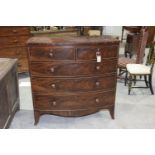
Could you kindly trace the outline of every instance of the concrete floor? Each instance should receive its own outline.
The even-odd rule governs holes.
[[[55,116],[51,115],[45,115],[41,116],[38,125],[34,126],[34,122],[32,102],[29,76],[25,75],[21,75],[19,79],[20,89],[20,95],[21,109],[24,109],[17,112],[14,118],[10,127],[12,129],[45,129],[43,128],[50,129],[72,129],[70,128],[79,129],[116,129],[120,128],[127,129],[132,128],[136,129],[140,128],[144,128],[155,129],[155,95],[151,95],[150,89],[133,89],[130,96],[128,93],[128,89],[120,79],[117,83],[116,99],[115,116],[115,120],[112,120],[108,111],[101,111],[97,113],[90,115],[82,117],[71,118]],[[153,76],[153,88],[155,92],[155,73]],[[146,85],[143,83],[137,83],[141,85]],[[25,85],[21,84],[25,81]],[[23,110],[25,109],[31,109],[29,110]]]

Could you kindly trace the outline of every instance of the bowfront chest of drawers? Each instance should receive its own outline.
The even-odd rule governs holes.
[[[0,58],[17,58],[18,60],[18,72],[27,72],[28,70],[28,65],[27,52],[26,43],[27,41],[30,37],[30,27],[22,26],[1,26],[0,29]]]
[[[34,110],[35,124],[37,124],[39,120],[39,116],[43,114],[51,114],[63,116],[82,116],[97,112],[102,109],[108,109],[110,112],[112,118],[114,118],[115,93],[116,89],[116,76],[118,53],[119,45],[119,41],[115,38],[106,36],[104,37],[90,37],[92,38],[84,37],[53,38],[41,37],[33,37],[28,40],[28,49],[29,65],[31,78]]]
[[[16,59],[12,59],[0,58],[0,128],[8,128],[15,113],[19,108],[19,93],[18,86],[17,69],[17,61]]]

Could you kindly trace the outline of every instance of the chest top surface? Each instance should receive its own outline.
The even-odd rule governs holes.
[[[38,44],[43,45],[41,44],[46,45],[78,45],[93,44],[91,45],[96,44],[119,44],[119,42],[118,37],[108,36],[91,37],[86,36],[82,37],[84,36],[80,37],[31,37],[27,42],[28,45]]]

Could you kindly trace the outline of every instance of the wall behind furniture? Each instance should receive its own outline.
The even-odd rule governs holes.
[[[120,37],[118,38],[121,38],[122,28],[122,26],[104,26],[103,31],[103,35],[115,35]]]

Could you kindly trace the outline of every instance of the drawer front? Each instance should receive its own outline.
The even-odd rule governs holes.
[[[114,75],[101,77],[87,78],[69,78],[65,79],[59,78],[32,78],[33,92],[36,93],[47,93],[45,94],[52,93],[57,93],[74,92],[83,92],[90,91],[103,90],[112,89],[116,87],[116,74]]]
[[[1,48],[6,47],[12,46],[10,47],[15,46],[26,46],[26,42],[29,38],[29,36],[23,36],[15,37],[17,36],[13,36],[9,37],[1,37],[0,40],[0,46]]]
[[[21,27],[23,26],[19,27],[15,27],[14,26],[10,27],[0,27],[0,36],[10,36],[23,35],[30,34],[30,30],[29,27]]]
[[[38,63],[32,62],[31,63],[31,72],[32,76],[43,76],[41,77],[48,76],[84,76],[97,75],[109,73],[116,72],[117,65],[117,61],[115,60],[105,60],[104,63],[91,62],[79,63],[55,63],[57,62],[50,63],[46,62],[42,63],[36,62]]]
[[[0,57],[3,58],[3,57],[6,58],[19,58],[22,50],[22,48],[18,47],[20,48],[16,47],[14,48],[6,48],[0,49]]]
[[[102,59],[107,58],[112,58],[117,57],[118,53],[118,46],[106,46],[104,47],[100,47],[102,48],[92,47],[93,48],[87,47],[77,48],[77,59],[82,60],[96,60],[96,55],[101,55],[101,57]]]
[[[85,94],[84,93],[80,95],[64,96],[58,96],[40,95],[34,95],[34,109],[41,110],[48,110],[46,111],[55,110],[72,110],[85,109],[106,107],[106,106],[113,105],[115,100],[115,92],[113,91],[111,91],[109,92]]]
[[[45,47],[40,47],[36,48],[38,47],[33,48],[33,47],[29,49],[30,53],[30,60],[33,61],[45,61],[60,60],[74,60],[75,58],[75,54],[74,50],[75,52],[74,48],[63,48],[57,47],[59,48]]]

